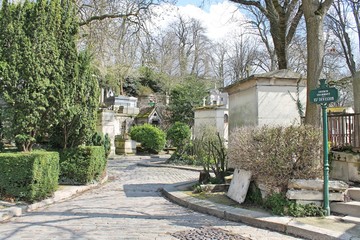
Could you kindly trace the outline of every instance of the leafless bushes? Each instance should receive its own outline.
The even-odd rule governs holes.
[[[239,168],[251,171],[254,179],[270,187],[279,187],[285,191],[289,179],[298,178],[307,179],[322,178],[322,171],[320,158],[321,148],[321,131],[310,126],[271,127],[267,126],[253,128],[250,127],[238,128],[232,132],[229,143],[228,154],[230,167]]]

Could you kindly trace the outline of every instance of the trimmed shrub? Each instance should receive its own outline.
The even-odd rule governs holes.
[[[100,179],[105,170],[107,161],[105,157],[104,146],[82,146],[77,148],[63,150],[60,154],[60,183],[65,184],[86,184]]]
[[[59,154],[56,152],[30,152],[25,153],[4,153],[0,154],[0,197],[11,197],[30,202],[44,199],[49,196],[51,196],[58,187],[59,167]]]
[[[279,188],[283,191],[287,190],[287,185],[289,180],[294,178],[299,179],[313,179],[322,177],[321,152],[321,131],[310,126],[271,127],[266,126],[255,128],[239,128],[234,130],[230,136],[228,152],[229,162],[229,166],[235,168],[241,168],[252,172],[253,179],[267,185],[271,188]]]
[[[106,133],[104,136],[104,143],[103,147],[104,145],[105,154],[106,158],[110,155],[111,149],[111,140],[108,134]]]
[[[167,140],[169,140],[172,146],[179,148],[183,147],[186,143],[186,142],[190,140],[191,135],[191,131],[188,125],[184,123],[178,122],[177,122],[174,124],[168,129],[167,134]]]
[[[143,124],[145,125],[136,126],[132,127],[130,133],[130,137],[134,140],[141,143],[142,148],[146,151],[153,153],[157,153],[163,149],[165,145],[166,141],[166,137],[164,132],[160,129],[156,127],[149,124]]]
[[[104,138],[103,134],[99,132],[95,132],[92,137],[91,140],[91,145],[96,146],[102,146],[104,143]]]
[[[103,133],[99,132],[95,132],[92,137],[90,142],[88,142],[88,145],[93,146],[102,146],[104,147],[105,155],[106,159],[108,157],[111,151],[111,140],[108,134],[103,135]]]

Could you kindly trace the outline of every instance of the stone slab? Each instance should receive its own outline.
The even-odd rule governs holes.
[[[323,203],[323,201],[317,201],[301,200],[296,200],[297,205],[298,204],[305,205],[312,204],[318,206],[320,206],[321,207]]]
[[[293,179],[289,181],[288,186],[289,189],[295,189],[312,190],[316,190],[321,191],[323,188],[323,180],[319,179]],[[329,181],[329,190],[331,191],[344,192],[349,186],[349,185],[342,181]]]
[[[288,190],[286,194],[286,196],[288,199],[299,200],[303,200],[314,201],[323,200],[323,192],[319,191],[305,190]],[[334,193],[329,193],[329,200],[332,201],[344,201],[344,197],[345,195],[344,193],[340,193],[336,192]]]
[[[244,202],[247,194],[248,189],[250,184],[251,176],[252,175],[250,171],[246,171],[242,169],[235,169],[232,181],[231,181],[229,189],[227,193],[227,196],[240,204]]]
[[[351,199],[355,201],[360,201],[360,188],[350,188],[347,190],[347,194],[350,198]]]
[[[354,201],[350,201],[352,202],[348,202],[344,203],[345,202],[336,203],[334,202],[330,204],[331,213],[332,212],[339,213],[345,215],[349,215],[355,217],[359,217],[360,219],[360,202]]]

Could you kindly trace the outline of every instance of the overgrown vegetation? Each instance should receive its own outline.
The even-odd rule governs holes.
[[[202,128],[195,139],[186,144],[175,152],[168,161],[168,163],[172,163],[192,165],[199,165],[203,167],[204,171],[203,170],[204,179],[201,179],[202,183],[223,183],[226,174],[227,168],[227,150],[224,144],[224,141],[221,137],[219,133],[211,126],[207,126]],[[215,176],[215,178],[211,178],[210,175],[211,171]]]
[[[273,193],[264,200],[264,207],[270,210],[273,214],[282,216],[284,215],[296,217],[303,217],[320,216],[324,216],[325,212],[323,208],[312,203],[313,204],[307,204],[305,205],[296,203],[296,201],[292,200],[288,200],[284,194],[280,193]]]
[[[282,191],[286,190],[289,179],[313,179],[322,177],[321,154],[321,131],[311,126],[305,126],[275,127],[264,126],[256,128],[252,127],[234,129],[230,136],[229,147],[229,166],[236,168],[241,168],[252,172],[252,177],[272,188],[280,188]]]
[[[201,162],[205,172],[208,176],[210,182],[210,172],[213,172],[215,175],[216,183],[223,183],[227,168],[227,150],[225,147],[224,142],[219,133],[210,129],[204,129],[200,138],[195,138],[193,141],[194,156]]]
[[[133,126],[130,131],[130,137],[134,140],[141,143],[141,147],[146,151],[150,152],[151,153],[157,153],[161,151],[164,147],[166,142],[166,134],[160,129],[150,124],[146,124],[138,126]]]
[[[314,204],[307,204],[305,205],[296,203],[294,200],[288,200],[283,193],[274,193],[270,195],[266,198],[262,200],[261,192],[252,181],[244,203],[240,204],[227,197],[224,192],[217,192],[213,193],[204,191],[200,184],[195,184],[192,188],[191,196],[198,198],[229,206],[240,208],[250,209],[258,211],[270,212],[275,215],[285,216],[300,217],[309,217],[318,216],[322,217],[326,214],[323,208]]]

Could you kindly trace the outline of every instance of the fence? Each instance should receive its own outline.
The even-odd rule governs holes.
[[[360,113],[355,114],[340,113],[342,114],[328,114],[328,120],[329,140],[333,147],[337,147],[350,146],[356,149],[360,149]]]

